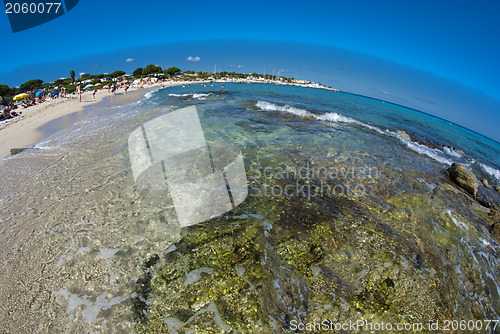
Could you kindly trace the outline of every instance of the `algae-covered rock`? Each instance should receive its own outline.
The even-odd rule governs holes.
[[[451,179],[458,185],[464,189],[473,196],[477,196],[478,187],[479,185],[476,176],[464,166],[457,163],[453,163],[451,167],[447,171]]]
[[[402,323],[424,323],[456,317],[463,319],[487,319],[500,310],[499,302],[495,300],[496,283],[487,277],[499,277],[492,266],[499,257],[494,248],[486,246],[491,235],[481,227],[488,215],[465,207],[464,201],[473,201],[467,196],[458,197],[448,187],[440,186],[429,192],[395,192],[390,196],[389,186],[376,182],[364,197],[348,194],[319,193],[314,196],[293,195],[251,197],[235,211],[201,224],[183,229],[181,240],[160,257],[160,262],[145,271],[147,275],[137,286],[138,299],[135,304],[135,313],[144,316],[136,317],[138,333],[293,333],[296,323],[317,323],[330,319],[340,322],[358,321]],[[282,186],[298,184],[296,179],[276,179],[266,184]],[[310,178],[307,185],[320,184],[320,180]],[[492,234],[498,233],[497,227],[492,226]]]

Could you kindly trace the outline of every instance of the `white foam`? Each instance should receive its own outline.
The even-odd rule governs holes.
[[[398,139],[410,149],[422,155],[426,155],[436,161],[446,165],[452,165],[453,161],[445,157],[443,151],[437,149],[433,149],[428,147],[424,145],[419,144],[401,136],[400,134],[392,132],[387,130],[384,134],[392,136]]]
[[[482,163],[480,163],[480,166],[489,174],[494,177],[499,181],[500,181],[500,171]]]
[[[291,113],[300,116],[312,116],[314,115],[307,110],[289,105],[280,105],[265,101],[258,101],[256,104],[257,107],[263,110],[272,111],[278,111]]]
[[[204,100],[209,96],[214,94],[212,93],[188,93],[178,94],[172,93],[167,96],[174,97],[188,97],[195,99]]]
[[[438,149],[433,149],[423,145],[414,142],[405,138],[399,134],[387,130],[385,131],[375,126],[365,123],[353,118],[334,112],[328,113],[321,115],[315,115],[305,109],[298,108],[290,105],[280,105],[265,101],[258,101],[256,104],[257,107],[263,110],[288,112],[300,116],[311,116],[318,120],[331,122],[334,123],[347,123],[356,124],[374,131],[380,134],[392,136],[398,139],[410,149],[422,155],[426,155],[436,161],[446,165],[450,165],[454,162],[446,157],[445,153],[451,156],[459,158],[462,155],[454,150],[445,147],[445,151],[444,152]],[[498,174],[492,174],[500,180],[500,171],[497,171],[489,168]]]
[[[453,164],[453,161],[446,158],[446,157],[442,156],[442,152],[438,149],[432,149],[424,145],[419,144],[406,139],[402,137],[401,141],[410,149],[420,154],[425,155],[433,159],[434,160],[446,165],[450,165]]]
[[[336,123],[338,122],[349,123],[362,124],[362,122],[360,122],[352,118],[345,116],[342,115],[335,112],[324,114],[320,116],[315,117],[319,120],[322,120]]]
[[[213,94],[211,93],[194,93],[193,95],[192,93],[192,98],[197,99],[205,99],[205,97],[207,97]]]
[[[155,90],[150,91],[145,94],[144,97],[147,99],[151,98],[153,95],[155,93],[159,91],[159,89],[155,89]]]
[[[461,158],[462,156],[462,154],[461,154],[452,148],[447,147],[443,147],[443,151],[448,155],[458,158]]]

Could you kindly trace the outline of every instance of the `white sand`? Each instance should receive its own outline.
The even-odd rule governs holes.
[[[92,103],[97,103],[106,97],[112,94],[105,89],[97,91],[95,101],[91,92],[85,92],[82,96],[82,103],[75,94],[70,97],[53,100],[49,100],[41,104],[24,109],[16,109],[17,112],[21,111],[22,115],[0,123],[0,158],[9,157],[11,148],[25,148],[39,143],[42,138],[42,133],[36,129],[53,120],[72,113],[82,111],[84,107]],[[191,82],[168,82],[158,83],[151,85],[146,85],[145,88],[160,88],[163,84],[165,87],[186,84],[193,85],[203,83],[209,83],[209,81],[193,81]],[[216,80],[221,83],[234,81],[239,82],[263,82],[260,80],[238,80],[224,81]],[[316,87],[313,85],[292,84],[294,85],[326,89],[330,89],[323,86]],[[130,88],[128,92],[132,92],[140,88]],[[115,97],[120,100],[121,96],[118,95]],[[120,94],[124,89],[119,89]],[[4,161],[0,159],[0,165]]]
[[[83,93],[81,103],[77,96],[49,100],[41,104],[23,109],[16,109],[15,112],[22,112],[22,115],[0,123],[0,157],[6,157],[10,155],[10,148],[23,148],[31,146],[38,143],[41,139],[42,133],[36,130],[40,127],[50,121],[69,114],[83,110],[84,107],[90,103],[95,103],[100,101],[107,95],[107,91],[98,91],[94,101],[91,93]],[[3,161],[4,160],[0,160],[0,165]]]

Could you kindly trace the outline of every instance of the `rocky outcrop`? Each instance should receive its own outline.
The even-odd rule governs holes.
[[[482,182],[485,187],[489,189],[491,189],[491,186],[489,184],[487,179],[483,179]]]
[[[454,162],[450,168],[447,171],[450,177],[454,182],[473,196],[476,197],[478,189],[479,184],[475,175],[463,165],[455,163]]]
[[[495,185],[494,188],[496,191],[500,193],[500,186],[499,185]]]
[[[398,130],[395,132],[404,138],[408,140],[411,140],[410,136],[404,131],[400,130]]]

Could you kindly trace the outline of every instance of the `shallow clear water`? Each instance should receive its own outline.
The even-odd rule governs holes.
[[[465,199],[456,199],[458,195],[440,195],[445,171],[453,161],[470,167],[480,179],[487,178],[492,185],[500,182],[500,144],[450,123],[418,112],[372,99],[335,92],[306,88],[257,84],[216,84],[212,86],[171,87],[148,93],[146,99],[127,105],[103,104],[89,111],[89,116],[31,149],[11,158],[2,165],[0,231],[2,273],[0,277],[0,318],[8,319],[6,329],[67,332],[112,332],[133,330],[131,304],[137,293],[137,281],[144,274],[142,264],[154,254],[163,255],[182,235],[171,200],[164,191],[150,192],[136,188],[132,174],[127,144],[130,133],[144,123],[179,107],[196,105],[207,144],[227,143],[238,146],[244,157],[250,194],[244,206],[246,212],[270,221],[272,214],[267,205],[276,201],[293,211],[294,198],[302,199],[296,208],[302,211],[304,203],[322,204],[333,215],[346,216],[335,224],[346,242],[345,249],[337,251],[331,259],[357,291],[363,278],[386,267],[403,268],[416,259],[397,246],[379,258],[361,252],[364,243],[373,241],[374,252],[385,252],[372,236],[347,232],[363,220],[385,223],[375,228],[388,233],[399,233],[412,240],[424,240],[422,248],[427,275],[438,277],[443,289],[452,289],[447,301],[456,308],[456,314],[468,315],[461,305],[474,292],[480,315],[489,317],[500,314],[499,298],[498,247],[485,228],[482,212],[464,207]],[[340,202],[350,199],[373,210],[346,213]],[[467,282],[474,273],[476,283],[487,288],[472,291]],[[481,186],[481,190],[498,203],[498,194]],[[349,252],[357,255],[359,263],[345,258]],[[311,270],[315,278],[322,269],[314,265]],[[437,249],[447,246],[448,253],[441,256]],[[458,286],[451,287],[444,283],[447,279]],[[438,253],[435,259],[428,254],[433,250]],[[209,267],[195,269],[211,273]],[[398,130],[406,132],[411,139],[405,138]],[[437,198],[435,205],[424,204]],[[301,212],[292,214],[300,221]],[[418,273],[425,282],[430,278]],[[187,279],[194,280],[192,271]]]

